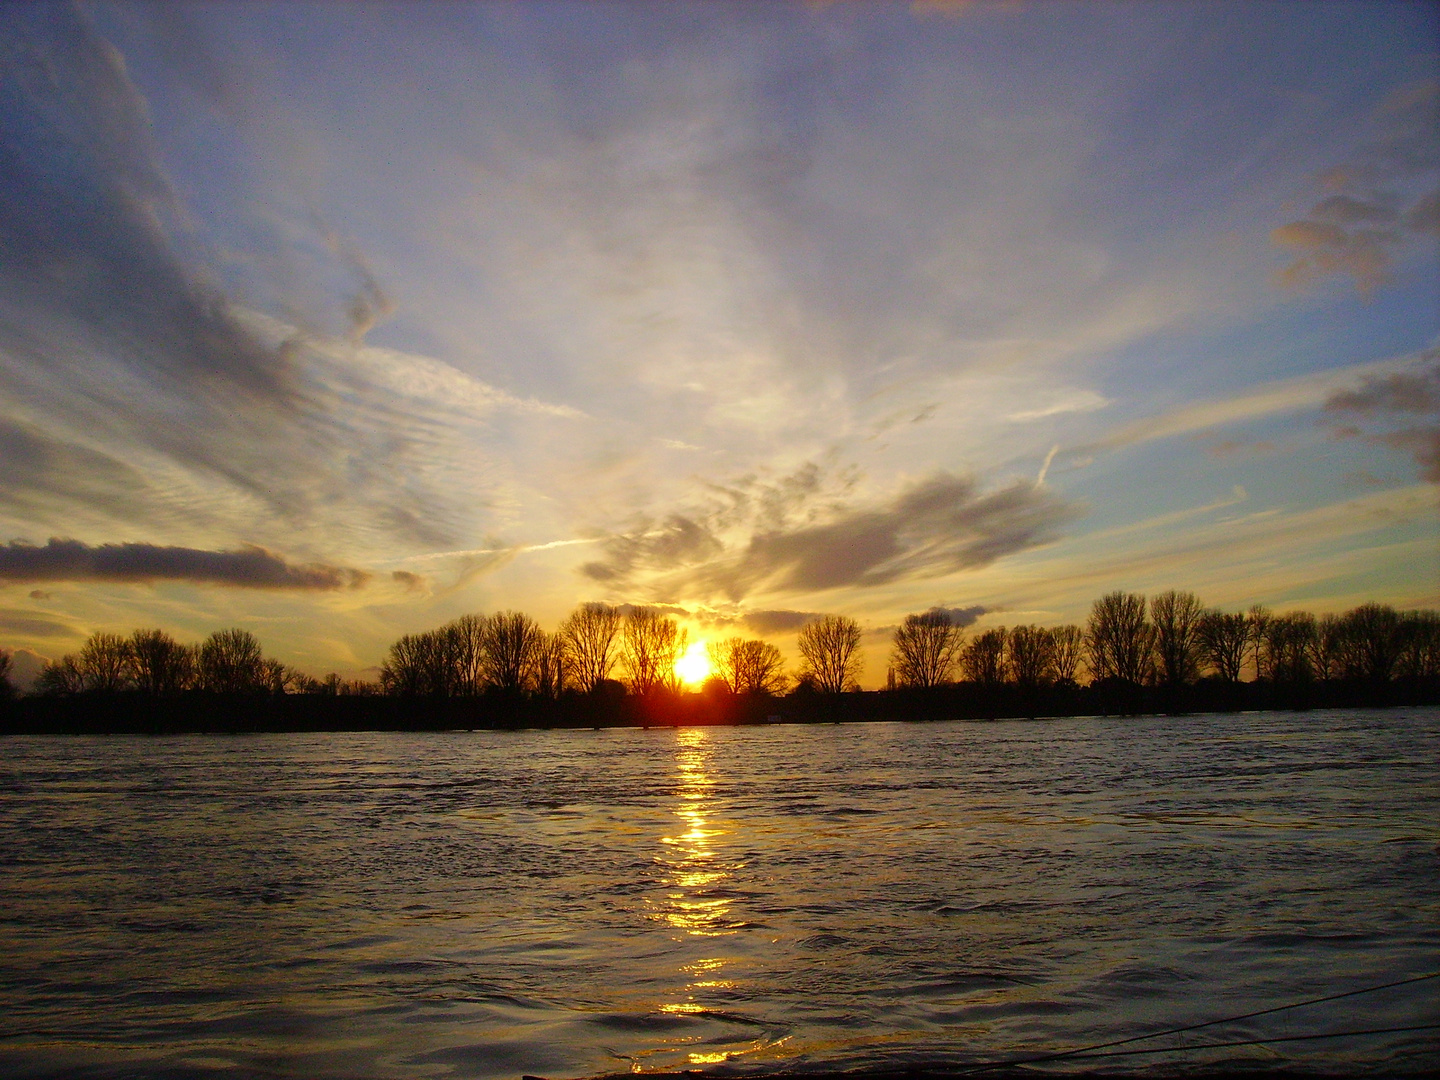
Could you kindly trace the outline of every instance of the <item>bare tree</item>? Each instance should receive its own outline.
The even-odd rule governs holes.
[[[623,617],[618,609],[602,603],[587,603],[575,609],[560,627],[559,634],[564,640],[575,680],[584,691],[594,691],[599,684],[608,679],[618,658],[616,640],[622,627]]]
[[[1002,626],[989,629],[971,639],[961,653],[960,665],[968,681],[988,686],[998,685],[1004,682],[1006,674],[1006,650],[1009,634],[1006,628]]]
[[[1138,684],[1147,681],[1151,671],[1153,631],[1146,619],[1146,604],[1144,595],[1116,591],[1095,601],[1087,626],[1088,661],[1092,676],[1098,680],[1114,678]]]
[[[1312,660],[1316,676],[1324,681],[1343,678],[1346,646],[1346,630],[1343,618],[1333,613],[1326,613],[1319,618],[1313,650]]]
[[[1347,676],[1380,682],[1390,678],[1399,654],[1400,636],[1400,622],[1398,614],[1391,606],[1367,602],[1344,615],[1346,646]]]
[[[1154,596],[1150,602],[1158,680],[1167,685],[1182,685],[1194,682],[1199,676],[1198,653],[1198,629],[1204,610],[1199,600],[1193,593],[1170,590]]]
[[[1268,625],[1273,616],[1268,608],[1258,604],[1252,606],[1247,613],[1247,619],[1253,664],[1256,681],[1268,679],[1270,674],[1265,664],[1265,649],[1264,644],[1268,630]]]
[[[129,640],[129,646],[136,687],[143,692],[155,696],[170,696],[189,689],[195,676],[196,658],[195,650],[177,641],[161,629],[141,629],[133,632]]]
[[[674,620],[665,617],[653,607],[631,608],[624,619],[620,660],[632,693],[642,696],[661,689],[675,689],[679,684],[674,668],[676,661],[685,652],[688,635]]]
[[[864,664],[860,650],[861,631],[857,622],[849,617],[838,615],[825,615],[805,625],[798,636],[798,645],[803,661],[801,678],[810,682],[822,693],[838,693],[855,688]]]
[[[74,655],[70,654],[46,664],[38,676],[34,688],[34,692],[48,696],[56,696],[78,694],[86,689],[85,680]]]
[[[1084,657],[1084,633],[1080,627],[1072,624],[1067,624],[1051,629],[1051,636],[1056,681],[1065,684],[1073,684],[1077,682],[1079,669]]]
[[[908,615],[894,633],[891,657],[891,665],[901,685],[922,688],[930,688],[949,682],[959,654],[964,629],[954,623],[949,613],[938,607],[923,613]]]
[[[707,642],[706,650],[715,676],[734,694],[777,694],[784,690],[787,680],[783,672],[784,662],[779,649],[773,645],[757,639],[748,640],[734,637],[724,641]]]
[[[274,695],[282,695],[302,685],[305,678],[300,672],[286,665],[278,659],[268,657],[262,659],[260,667],[261,682],[265,690]]]
[[[91,634],[75,659],[84,681],[85,689],[92,692],[111,693],[129,689],[134,685],[133,674],[133,660],[127,640],[116,634],[99,632]]]
[[[483,659],[486,681],[506,693],[517,693],[526,688],[531,679],[536,652],[541,642],[542,631],[532,618],[520,612],[506,611],[490,616],[485,625]]]
[[[242,629],[228,629],[213,633],[200,645],[198,659],[198,675],[201,688],[216,693],[255,693],[268,689],[262,649],[254,635]]]
[[[1440,614],[1432,609],[1404,612],[1400,617],[1400,647],[1395,671],[1400,677],[1413,678],[1432,678],[1440,675]]]
[[[1055,678],[1054,641],[1050,630],[1034,625],[1022,625],[1012,628],[1008,633],[1008,666],[1011,679],[1022,687],[1033,688],[1050,684]]]
[[[1292,612],[1270,618],[1266,623],[1263,647],[1266,669],[1271,679],[1277,682],[1308,682],[1313,676],[1312,658],[1318,636],[1316,618],[1308,612]]]
[[[540,696],[557,700],[568,687],[571,679],[570,662],[566,641],[560,633],[550,634],[540,631],[535,650],[533,664],[533,688]]]
[[[490,675],[486,657],[491,621],[478,614],[465,614],[440,629],[446,640],[438,644],[452,672],[445,678],[451,694],[461,696],[475,696],[482,692]]]
[[[1239,681],[1244,661],[1245,651],[1250,639],[1250,624],[1244,614],[1213,611],[1204,612],[1198,624],[1196,634],[1199,658],[1212,667],[1223,680],[1233,683]]]

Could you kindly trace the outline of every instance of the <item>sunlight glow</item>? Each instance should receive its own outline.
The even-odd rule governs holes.
[[[682,682],[689,686],[699,688],[711,675],[713,670],[706,649],[706,642],[697,640],[689,644],[685,652],[676,661],[674,667],[675,673]]]

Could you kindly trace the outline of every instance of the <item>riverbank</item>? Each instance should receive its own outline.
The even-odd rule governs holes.
[[[799,692],[780,697],[700,693],[633,696],[620,693],[566,694],[557,699],[495,695],[465,698],[303,694],[232,696],[194,692],[166,698],[134,693],[29,697],[0,704],[0,734],[121,734],[481,730],[976,720],[1081,716],[1218,713],[1440,705],[1440,679],[1411,679],[1382,683],[1344,681],[1289,684],[1204,682],[1183,687],[1148,687],[1112,682],[1083,687],[958,684],[925,690],[866,691],[833,695]]]

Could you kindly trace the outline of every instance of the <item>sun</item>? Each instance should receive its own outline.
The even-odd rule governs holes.
[[[704,641],[694,641],[688,645],[687,650],[675,661],[674,670],[678,678],[684,683],[693,687],[700,687],[713,672]]]

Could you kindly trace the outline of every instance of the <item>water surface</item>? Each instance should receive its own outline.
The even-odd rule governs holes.
[[[639,1069],[777,1070],[974,1062],[1103,1041],[1440,970],[1440,709],[1337,713],[637,730],[2,739],[0,751],[0,1070],[9,1076],[560,1077]],[[1240,1039],[1436,1021],[1440,980],[1237,1024],[1210,1037]],[[1440,1062],[1434,1032],[1225,1052],[1300,1067],[1414,1069]],[[1176,1067],[1164,1057],[1122,1059],[1126,1068]]]

